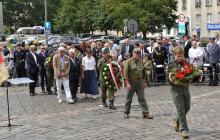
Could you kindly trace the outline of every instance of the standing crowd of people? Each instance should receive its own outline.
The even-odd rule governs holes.
[[[207,67],[209,71],[209,86],[217,86],[219,78],[220,46],[220,40],[219,33],[216,33],[215,37],[209,39],[207,46],[202,46],[202,44],[195,36],[190,39],[188,35],[185,35],[182,40],[171,40],[167,37],[163,38],[158,37],[157,39],[151,41],[150,45],[147,45],[143,42],[131,43],[128,37],[122,45],[112,41],[104,42],[91,40],[78,45],[74,43],[69,45],[62,43],[50,47],[33,42],[31,43],[27,49],[24,44],[18,43],[9,49],[5,46],[0,46],[4,58],[5,64],[9,71],[10,76],[20,78],[27,77],[35,82],[29,84],[30,97],[37,95],[35,91],[36,85],[39,83],[43,93],[52,94],[57,94],[57,98],[59,103],[63,102],[62,94],[65,93],[67,103],[73,103],[78,100],[77,94],[80,85],[80,93],[85,93],[86,96],[90,94],[92,98],[96,99],[99,94],[99,86],[100,84],[102,103],[103,107],[108,107],[111,109],[117,109],[114,104],[115,94],[116,91],[111,88],[104,83],[105,79],[103,76],[103,72],[105,64],[114,63],[120,68],[124,83],[128,90],[125,103],[124,117],[129,118],[133,96],[136,93],[142,109],[143,117],[149,119],[153,119],[149,112],[144,92],[144,88],[151,85],[154,78],[159,82],[163,82],[166,78],[167,73],[169,74],[170,70],[179,64],[183,60],[193,65],[202,71]],[[175,105],[176,105],[178,117],[175,121],[175,129],[182,132],[182,137],[187,138],[188,136],[188,128],[186,119],[186,115],[190,107],[190,96],[188,86],[183,87],[175,86],[172,82],[172,77],[166,80],[169,80],[172,86],[171,91]],[[109,98],[109,104],[105,101]],[[156,77],[152,75],[161,75]],[[54,86],[54,92],[52,89]],[[168,70],[166,71],[167,66]]]
[[[161,38],[159,37],[154,40],[148,45],[143,42],[137,42],[133,44],[130,41],[128,37],[121,46],[116,42],[111,41],[107,42],[95,41],[91,40],[86,42],[83,42],[79,45],[73,43],[69,46],[63,43],[53,45],[55,46],[49,48],[44,45],[40,45],[36,42],[32,42],[27,49],[24,44],[18,43],[9,49],[5,46],[2,46],[2,51],[11,77],[15,77],[19,78],[24,77],[28,77],[35,82],[30,84],[30,95],[32,96],[36,95],[35,90],[36,84],[39,83],[43,93],[53,94],[52,93],[58,94],[59,102],[62,102],[61,96],[63,88],[67,97],[67,101],[72,102],[78,100],[77,95],[79,84],[80,86],[80,92],[83,93],[90,94],[95,100],[99,92],[99,85],[102,87],[101,81],[103,81],[100,75],[101,64],[106,61],[110,61],[107,59],[110,55],[124,70],[124,65],[126,61],[133,56],[133,51],[136,47],[140,49],[140,57],[143,61],[143,67],[145,67],[146,78],[148,86],[152,85],[153,80],[160,82],[164,82],[166,77],[166,66],[173,61],[174,57],[172,49],[178,46],[184,48],[184,57],[188,62],[201,69],[207,66],[209,73],[209,86],[217,86],[218,84],[220,53],[220,40],[219,33],[216,33],[215,37],[211,38],[207,46],[202,46],[202,43],[198,41],[196,37],[194,36],[190,39],[188,35],[183,36],[183,40],[171,40],[167,37]],[[155,78],[154,75],[160,75]],[[52,87],[54,87],[54,91],[52,91]],[[108,50],[104,49],[108,47]],[[105,93],[105,90],[101,91]]]

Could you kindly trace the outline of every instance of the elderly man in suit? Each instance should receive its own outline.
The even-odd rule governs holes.
[[[208,44],[206,48],[207,52],[206,50],[207,62],[209,62],[211,65],[211,67],[209,67],[210,76],[209,80],[210,78],[209,86],[218,86],[218,75],[219,71],[218,66],[218,62],[220,62],[220,47],[216,44],[215,39],[216,38],[210,38],[210,42]]]
[[[79,83],[80,75],[81,75],[80,73],[81,69],[80,65],[80,61],[77,57],[76,59],[76,53],[74,49],[71,49],[69,50],[70,64],[69,79],[70,89],[72,97],[75,100],[73,101],[77,101],[78,97],[77,99],[77,94]]]
[[[29,86],[30,96],[35,96],[35,89],[38,78],[39,66],[39,56],[36,52],[36,47],[33,45],[31,45],[29,51],[26,55],[26,62],[28,78],[34,81],[34,82],[29,84]]]
[[[53,57],[53,61],[54,75],[56,82],[58,97],[58,102],[61,103],[63,102],[62,97],[62,92],[61,88],[62,84],[63,84],[66,95],[67,102],[71,103],[75,102],[72,99],[72,98],[69,85],[69,76],[70,66],[69,57],[65,54],[66,50],[64,47],[59,47],[58,49],[58,53]]]
[[[121,53],[123,60],[125,59],[125,55],[128,54],[130,54],[130,58],[132,55],[132,51],[133,53],[134,46],[129,44],[130,40],[128,38],[124,41],[126,42],[122,45],[122,49]]]
[[[140,57],[142,58],[140,59],[144,59],[144,55],[147,54],[149,54],[149,51],[148,51],[146,46],[145,46],[144,42],[139,42],[139,46],[141,51]]]

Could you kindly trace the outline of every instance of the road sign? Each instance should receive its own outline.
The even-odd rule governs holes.
[[[207,30],[220,30],[220,23],[218,24],[207,24]]]
[[[51,31],[51,22],[46,21],[44,24],[45,31],[46,33],[50,33]]]
[[[185,22],[181,23],[179,23],[178,28],[178,32],[181,36],[182,35],[186,34],[186,29]]]
[[[137,21],[136,21],[132,19],[128,21],[128,26],[127,24],[128,28],[128,32],[129,31],[133,33],[137,32],[138,30],[138,25]]]
[[[179,22],[185,22],[186,20],[186,18],[184,14],[180,14],[178,17]]]

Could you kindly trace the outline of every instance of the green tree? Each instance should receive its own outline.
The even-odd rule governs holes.
[[[144,38],[146,38],[146,33],[149,32],[154,33],[162,31],[163,26],[165,26],[169,29],[170,29],[175,25],[176,15],[174,14],[174,10],[175,12],[177,8],[177,1],[175,0],[115,0],[115,3],[110,0],[103,0],[102,2],[106,7],[105,9],[107,10],[109,15],[107,15],[113,19],[114,19],[115,28],[116,27],[122,30],[123,23],[123,19],[136,19],[139,25],[139,31],[143,31]]]
[[[44,21],[44,0],[2,0],[3,4],[3,10],[4,24],[9,27],[12,27],[15,23],[17,28],[19,27],[26,26],[43,25]],[[55,18],[56,13],[57,15],[57,10],[60,5],[62,0],[47,0],[48,10],[48,20],[50,21]]]

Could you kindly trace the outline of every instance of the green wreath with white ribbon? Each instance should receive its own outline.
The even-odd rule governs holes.
[[[121,88],[123,81],[122,74],[121,74],[119,66],[117,64],[113,63],[109,62],[111,63],[105,64],[104,64],[102,68],[103,68],[102,75],[104,80],[103,83],[104,86],[107,87],[114,92],[115,92]]]

